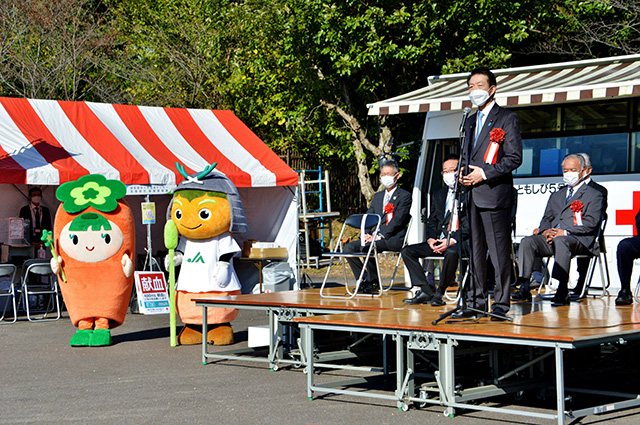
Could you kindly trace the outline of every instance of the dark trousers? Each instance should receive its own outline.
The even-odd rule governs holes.
[[[478,208],[471,200],[469,208],[471,232],[472,274],[472,283],[468,289],[467,296],[470,307],[486,311],[488,295],[487,280],[487,249],[495,271],[494,301],[493,308],[499,307],[506,312],[510,307],[510,284],[513,277],[513,266],[511,258],[511,208],[495,209]]]
[[[372,254],[367,263],[365,274],[363,277],[363,281],[379,283],[375,259]],[[366,252],[369,248],[369,243],[362,247],[359,240],[358,240],[347,243],[343,248],[343,252],[352,254],[355,253]],[[363,266],[363,262],[360,258],[348,257],[346,259],[357,281],[362,271]],[[387,251],[391,251],[388,247],[387,241],[383,239],[376,241],[376,247],[378,252]]]
[[[552,277],[558,280],[559,284],[558,290],[562,294],[567,292],[567,288],[571,259],[574,255],[583,254],[590,254],[589,250],[575,237],[570,235],[566,236],[558,236],[553,239],[551,244],[547,242],[546,237],[541,234],[523,238],[520,244],[519,254],[520,272],[520,277],[528,280],[531,276],[533,270],[533,266],[536,258],[554,256],[554,266],[552,272]]]
[[[621,285],[621,289],[630,290],[630,282],[634,259],[640,258],[640,236],[635,236],[630,238],[626,238],[620,241],[617,248],[617,267]]]
[[[401,252],[402,258],[410,276],[411,282],[413,286],[420,286],[423,292],[431,294],[432,290],[429,286],[423,269],[419,261],[421,258],[435,256],[444,257],[438,289],[442,294],[446,289],[455,279],[455,275],[458,264],[459,252],[459,244],[456,243],[448,247],[443,254],[436,254],[429,246],[427,242],[405,246]]]

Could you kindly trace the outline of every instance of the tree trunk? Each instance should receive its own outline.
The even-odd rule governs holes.
[[[357,174],[361,192],[364,196],[369,206],[376,191],[373,186],[369,174],[369,166],[365,149],[374,154],[376,161],[383,152],[383,148],[390,137],[390,130],[386,125],[382,125],[382,130],[377,146],[371,143],[367,136],[365,129],[362,128],[357,118],[337,105],[321,100],[321,104],[328,110],[334,110],[340,115],[351,131],[352,135],[351,141],[354,147],[357,167]]]

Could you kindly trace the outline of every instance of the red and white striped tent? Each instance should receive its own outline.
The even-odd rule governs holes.
[[[237,235],[238,241],[249,239],[273,242],[288,248],[291,264],[295,265],[297,234],[297,174],[230,111],[186,109],[0,97],[0,184],[0,192],[4,202],[0,204],[0,217],[15,217],[20,207],[26,203],[25,195],[30,185],[43,186],[43,202],[54,212],[57,207],[53,189],[45,188],[74,180],[85,174],[101,174],[108,178],[119,180],[126,184],[128,195],[165,194],[184,178],[176,170],[175,162],[182,163],[189,174],[203,170],[207,165],[216,162],[216,169],[230,178],[239,189],[250,229],[248,234]],[[154,231],[154,239],[161,242],[164,210],[169,197],[155,197],[159,219]],[[135,215],[140,214],[139,207],[134,205],[143,199],[133,197],[129,200]],[[146,245],[143,231],[137,231],[138,247]]]
[[[119,179],[127,185],[169,185],[178,183],[183,179],[174,166],[176,161],[184,164],[189,173],[202,170],[210,163],[218,162],[217,170],[223,172],[239,187],[297,186],[297,175],[230,111],[223,111],[151,107],[80,102],[7,98],[0,98],[0,183],[21,183],[37,185],[57,185],[89,173],[100,174],[112,179]]]

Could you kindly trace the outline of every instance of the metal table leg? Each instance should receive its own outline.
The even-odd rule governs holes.
[[[557,421],[558,425],[565,425],[565,405],[564,382],[563,350],[560,346],[556,345],[555,350],[556,376],[556,386],[557,408]]]

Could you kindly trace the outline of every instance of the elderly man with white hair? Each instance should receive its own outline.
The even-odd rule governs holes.
[[[522,299],[531,299],[529,285],[535,258],[554,256],[555,260],[551,277],[558,280],[558,289],[552,300],[553,305],[569,305],[569,293],[568,289],[569,269],[572,256],[580,254],[596,254],[596,238],[602,214],[603,196],[601,192],[585,183],[585,179],[588,175],[584,156],[569,153],[562,161],[564,187],[550,196],[540,225],[534,235],[523,238],[520,244],[519,254],[520,274],[518,281],[520,285],[519,291]]]

